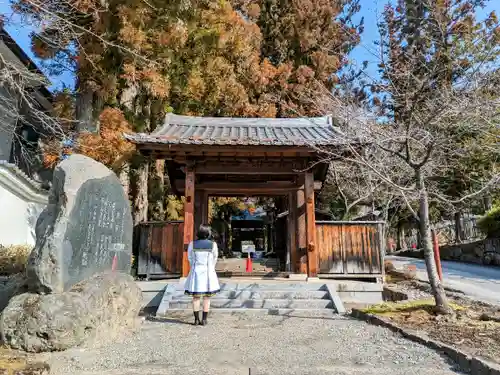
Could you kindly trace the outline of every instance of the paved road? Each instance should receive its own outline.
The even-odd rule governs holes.
[[[444,285],[462,292],[472,298],[486,302],[500,305],[500,268],[448,261],[442,261],[443,275]],[[417,266],[417,277],[421,280],[428,281],[424,260],[419,259],[395,256],[387,256],[386,259],[391,261],[396,268],[400,269],[407,265],[412,264]]]

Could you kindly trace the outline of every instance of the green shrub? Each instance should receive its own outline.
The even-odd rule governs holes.
[[[494,207],[487,212],[478,222],[479,229],[489,238],[500,238],[500,205]]]
[[[32,250],[32,246],[26,245],[16,245],[4,246],[0,245],[0,275],[10,275],[19,273],[24,272],[28,258]]]

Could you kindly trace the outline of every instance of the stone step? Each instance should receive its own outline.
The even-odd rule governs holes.
[[[221,291],[229,290],[236,291],[309,291],[326,291],[328,290],[325,284],[321,283],[307,283],[303,282],[299,283],[281,282],[275,283],[241,282],[237,283],[231,282],[221,282],[220,287]],[[184,292],[184,281],[181,281],[175,285],[175,290]]]
[[[225,299],[262,300],[275,299],[312,300],[310,299],[329,300],[330,298],[328,291],[312,291],[306,290],[300,291],[283,290],[285,291],[273,290],[223,290],[212,298]],[[191,297],[184,294],[183,291],[178,291],[171,295],[172,300],[186,300],[190,301]]]
[[[210,310],[210,316],[221,314],[237,314],[268,315],[277,315],[282,316],[287,315],[295,317],[334,317],[339,315],[334,309],[314,309],[302,308],[304,309],[280,308],[271,309],[265,308],[244,308],[238,307],[236,308],[215,308]],[[157,318],[163,318],[183,316],[190,320],[192,316],[192,307],[187,308],[173,308],[162,314],[156,314]]]
[[[233,309],[327,309],[335,311],[341,314],[345,313],[344,303],[351,303],[358,304],[367,303],[371,304],[381,302],[383,286],[382,284],[344,281],[340,282],[300,282],[292,281],[230,280],[220,279],[221,292],[212,298],[212,306],[216,309],[228,308]],[[157,316],[162,316],[172,309],[191,309],[192,300],[189,296],[184,295],[184,279],[166,286],[162,299],[157,311]]]
[[[279,308],[300,309],[331,309],[335,308],[331,300],[302,300],[278,299],[248,300],[216,298],[211,298],[211,307],[215,309],[220,308],[252,308],[275,309]],[[169,303],[169,309],[186,309],[191,307],[191,301],[179,300],[171,300]]]

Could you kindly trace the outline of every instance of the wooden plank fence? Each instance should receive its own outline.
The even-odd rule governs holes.
[[[382,231],[384,223],[373,221],[316,221],[316,238],[318,250],[319,266],[319,274],[331,274],[355,276],[375,275],[379,275],[383,274],[383,258],[384,252]]]
[[[318,264],[319,273],[335,276],[350,277],[359,277],[378,276],[383,274],[383,263],[384,251],[382,231],[384,223],[373,221],[316,221],[316,236]],[[138,249],[138,275],[148,277],[168,277],[181,275],[182,269],[182,264],[184,225],[183,221],[172,221],[170,222],[146,222],[139,225],[136,238]]]
[[[140,224],[137,232],[136,241],[138,241],[138,275],[148,278],[153,277],[177,276],[181,274],[182,268],[182,263],[184,224],[182,221],[172,221],[164,222],[156,221],[154,222],[145,222]]]

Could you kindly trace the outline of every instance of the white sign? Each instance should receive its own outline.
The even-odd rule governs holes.
[[[242,244],[242,252],[245,253],[255,253],[256,249],[254,244]]]
[[[125,244],[123,243],[113,243],[111,244],[110,245],[110,250],[116,252],[125,251]]]

